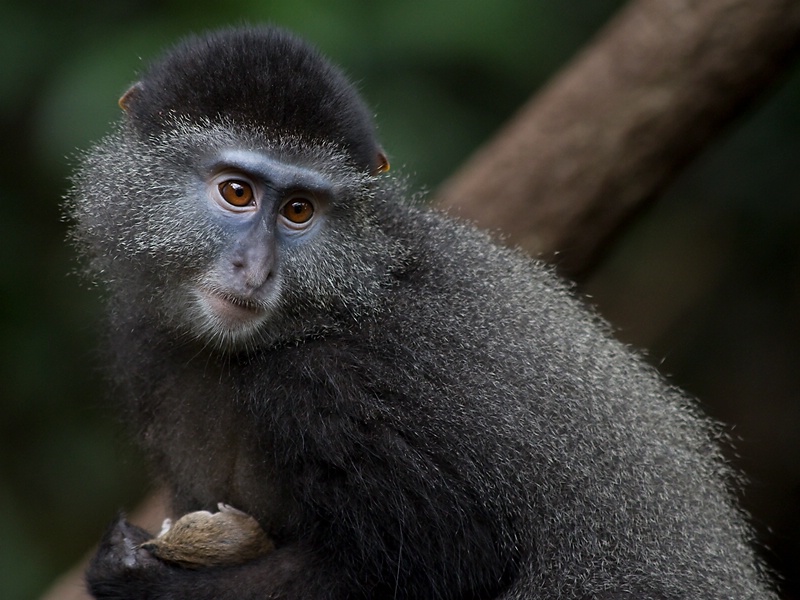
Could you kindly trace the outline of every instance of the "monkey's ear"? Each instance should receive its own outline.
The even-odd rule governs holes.
[[[388,160],[385,154],[380,150],[377,155],[377,161],[376,159],[377,166],[373,170],[371,174],[374,175],[378,175],[390,171],[390,165]]]
[[[142,90],[143,86],[142,82],[136,82],[119,98],[118,103],[119,106],[123,111],[128,112],[129,105],[132,99]]]

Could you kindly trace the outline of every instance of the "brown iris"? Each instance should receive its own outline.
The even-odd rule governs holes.
[[[314,206],[311,201],[305,198],[300,197],[292,199],[285,204],[280,211],[282,216],[292,223],[298,225],[307,223],[312,217],[314,213]]]
[[[227,180],[219,184],[218,188],[220,194],[224,200],[233,206],[238,207],[244,207],[252,204],[254,197],[254,193],[252,187],[246,182],[238,180]]]

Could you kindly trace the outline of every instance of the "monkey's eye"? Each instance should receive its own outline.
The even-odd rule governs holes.
[[[218,184],[218,189],[221,196],[225,201],[235,207],[245,207],[253,203],[254,197],[254,193],[252,187],[247,182],[239,180],[227,180]]]
[[[289,225],[296,226],[302,226],[308,223],[311,219],[314,213],[314,205],[309,199],[302,197],[293,197],[283,205],[280,211],[281,216],[289,222]]]

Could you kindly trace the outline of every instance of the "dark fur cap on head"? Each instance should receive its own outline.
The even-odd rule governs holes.
[[[369,111],[347,78],[306,42],[281,29],[267,26],[219,30],[208,35],[188,38],[151,66],[120,101],[138,131],[146,135],[157,134],[171,127],[174,117],[183,117],[195,122],[224,119],[239,123],[249,123],[284,134],[300,133],[304,136],[335,143],[345,149],[359,167],[369,171],[376,168],[380,151]]]

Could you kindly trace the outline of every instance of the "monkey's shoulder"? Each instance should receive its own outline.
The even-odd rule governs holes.
[[[573,285],[556,274],[553,267],[529,256],[519,249],[505,246],[498,237],[473,225],[435,210],[401,204],[393,207],[383,218],[385,226],[405,249],[401,268],[397,269],[395,286],[390,290],[387,303],[394,311],[400,311],[422,323],[429,322],[425,317],[429,313],[435,323],[445,318],[444,327],[452,324],[448,316],[457,317],[463,324],[478,325],[482,322],[497,331],[494,335],[508,336],[511,327],[550,327],[556,323],[563,336],[575,335],[570,329],[587,330],[602,338],[606,336],[605,326],[594,310],[577,295]],[[465,336],[472,333],[469,328],[460,327]]]

